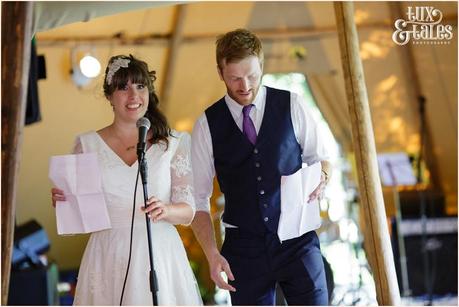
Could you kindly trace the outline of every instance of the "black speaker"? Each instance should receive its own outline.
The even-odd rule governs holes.
[[[445,197],[441,191],[433,190],[407,190],[399,192],[401,214],[403,218],[419,218],[421,215],[421,203],[424,202],[425,208],[425,215],[428,217],[444,217],[446,214],[445,201]]]
[[[12,268],[10,279],[7,305],[59,305],[59,295],[57,287],[59,276],[57,265],[53,264],[48,265],[49,266],[34,267],[18,270]]]
[[[426,294],[437,295],[454,294],[458,294],[458,243],[457,230],[458,222],[457,217],[444,217],[442,218],[432,218],[426,219],[425,225],[421,219],[410,219],[402,220],[399,227],[401,234],[404,239],[406,254],[408,279],[411,292],[410,296],[418,296]],[[394,259],[400,291],[402,292],[402,283],[399,247],[397,237],[397,226],[394,219],[392,222],[392,246],[394,254]],[[423,239],[423,229],[425,229],[425,236]]]

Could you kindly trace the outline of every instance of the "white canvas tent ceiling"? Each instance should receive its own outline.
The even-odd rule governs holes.
[[[39,52],[46,53],[56,48],[68,48],[79,44],[94,45],[104,65],[111,54],[132,53],[147,60],[157,71],[159,95],[163,96],[163,107],[173,127],[180,129],[191,130],[193,123],[208,105],[222,96],[224,88],[215,71],[214,42],[217,35],[243,26],[259,34],[265,46],[265,73],[300,72],[306,75],[318,105],[336,137],[346,152],[352,151],[350,127],[333,6],[332,2],[189,2],[180,4],[156,2],[36,2],[34,22]],[[449,204],[457,207],[457,2],[403,2],[397,12],[396,3],[380,2],[355,2],[355,17],[359,33],[360,45],[378,152],[392,152],[401,151],[416,153],[419,148],[419,123],[417,95],[422,93],[427,99],[426,112],[429,131],[432,141],[430,145],[436,164],[435,169]],[[405,18],[406,6],[435,6],[443,12],[444,23],[454,25],[454,39],[446,45],[397,46],[391,40],[395,18]],[[410,69],[414,69],[420,84],[420,93],[414,92]],[[296,48],[303,48],[307,51],[303,59],[295,55]],[[407,63],[408,47],[414,60],[414,67]]]

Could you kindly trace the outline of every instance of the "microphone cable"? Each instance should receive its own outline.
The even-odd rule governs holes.
[[[133,200],[132,213],[131,225],[130,234],[129,253],[128,260],[125,277],[124,279],[122,291],[119,305],[122,306],[122,303],[126,284],[130,266],[132,251],[133,232],[135,212],[136,200],[136,195],[139,178],[140,172],[140,168],[139,166],[138,170],[135,183],[134,198]]]

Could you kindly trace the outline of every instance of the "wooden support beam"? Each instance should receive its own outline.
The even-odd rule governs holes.
[[[171,38],[172,34],[154,34],[156,33],[131,36],[129,36],[119,33],[114,35],[105,35],[83,36],[77,36],[55,37],[51,38],[47,37],[41,37],[38,33],[37,46],[40,47],[68,47],[70,48],[75,46],[75,44],[98,46],[113,46],[114,44],[120,46],[128,45],[128,46],[156,45],[167,46]]]
[[[366,223],[365,243],[367,253],[374,277],[378,303],[382,305],[400,305],[400,297],[390,240],[380,179],[378,169],[374,137],[362,63],[359,52],[359,45],[356,27],[354,21],[354,8],[352,2],[335,2],[334,4],[345,83],[351,121],[353,143],[356,160],[360,197]]]
[[[2,103],[2,165],[1,234],[2,238],[1,243],[2,250],[1,255],[1,304],[6,306],[8,296],[12,249],[15,222],[15,209],[17,178],[22,140],[22,132],[24,124],[31,45],[32,9],[32,2],[4,2],[1,4],[2,12],[2,91],[1,95]]]
[[[85,37],[81,36],[75,37],[58,37],[50,38],[44,37],[39,39],[37,42],[40,47],[45,46],[47,47],[67,45],[72,46],[76,43],[98,45],[111,45],[115,42],[120,45],[137,45],[162,44],[168,44],[173,38],[173,33],[167,34],[153,34],[134,36],[95,36]],[[266,41],[282,39],[303,39],[320,37],[325,36],[336,36],[336,29],[333,25],[319,28],[309,27],[302,27],[283,29],[262,29],[253,31],[260,39]],[[182,41],[186,43],[198,42],[212,40],[213,42],[220,33],[196,33],[182,36]],[[368,24],[364,24],[359,27],[361,29],[372,29],[383,28],[387,29],[392,26],[387,23],[379,22]]]
[[[163,75],[161,82],[160,101],[161,108],[163,112],[167,112],[172,85],[175,69],[177,56],[182,39],[183,28],[186,11],[186,4],[176,6],[173,23],[173,29],[171,37],[169,41],[168,48],[165,61],[165,67]]]

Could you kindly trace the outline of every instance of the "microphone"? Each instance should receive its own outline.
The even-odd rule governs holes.
[[[145,153],[146,147],[146,139],[147,133],[150,128],[151,124],[147,117],[142,117],[136,122],[136,126],[139,130],[139,137],[137,147],[137,155],[140,162],[142,160]]]

